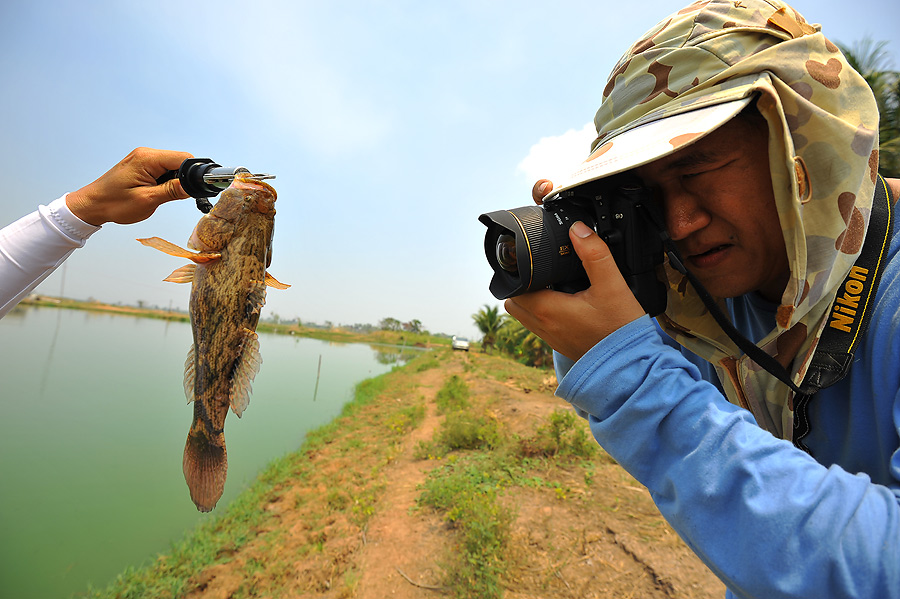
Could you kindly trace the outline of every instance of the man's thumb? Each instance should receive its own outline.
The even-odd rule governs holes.
[[[618,269],[607,245],[593,230],[581,221],[577,221],[570,229],[570,239],[576,252],[579,257],[592,284],[608,279],[608,269]]]
[[[622,275],[608,246],[602,238],[582,222],[576,222],[570,229],[570,239],[591,283],[588,293],[595,289],[594,294],[598,294],[604,298],[614,297],[619,299],[615,308],[619,310],[630,309],[637,317],[644,311],[631,291]]]

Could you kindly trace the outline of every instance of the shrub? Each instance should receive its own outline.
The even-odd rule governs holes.
[[[486,599],[501,598],[503,593],[501,579],[506,570],[505,555],[513,514],[499,505],[496,498],[509,479],[501,464],[488,455],[476,454],[466,459],[455,460],[431,472],[418,500],[419,504],[430,506],[443,513],[446,520],[454,525],[458,533],[459,551],[454,552],[446,583],[459,598],[477,597]]]
[[[438,409],[441,414],[466,409],[469,405],[469,389],[464,379],[457,375],[452,375],[438,392],[436,396],[436,402]]]
[[[591,437],[586,433],[586,424],[571,410],[555,410],[550,416],[548,423],[537,428],[534,435],[520,440],[519,445],[519,450],[521,454],[528,457],[541,456],[553,456],[561,454],[589,457],[596,453],[596,445]]]
[[[457,450],[469,450],[496,446],[500,437],[498,424],[495,419],[485,414],[478,415],[467,412],[455,412],[446,417],[439,432],[437,439],[439,445],[446,447],[448,451]]]

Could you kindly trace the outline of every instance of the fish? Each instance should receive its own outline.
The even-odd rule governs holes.
[[[184,389],[188,404],[193,403],[193,418],[183,454],[183,472],[192,500],[200,512],[210,512],[223,494],[227,473],[227,457],[223,427],[230,408],[239,418],[248,407],[253,381],[262,363],[256,329],[266,297],[266,288],[286,289],[290,286],[280,282],[266,271],[272,260],[276,191],[268,183],[238,177],[221,195],[212,210],[197,222],[185,249],[158,237],[138,239],[140,243],[171,255],[189,259],[190,263],[172,272],[164,281],[192,284],[189,310],[193,340],[185,362]]]

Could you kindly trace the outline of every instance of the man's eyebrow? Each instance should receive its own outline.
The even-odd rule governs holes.
[[[708,165],[716,162],[722,159],[721,153],[707,151],[699,149],[686,154],[668,163],[664,166],[663,171],[668,172],[689,168]]]

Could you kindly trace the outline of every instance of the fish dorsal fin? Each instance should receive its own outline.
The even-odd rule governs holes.
[[[262,360],[259,350],[258,336],[254,331],[244,328],[244,336],[240,354],[234,372],[230,400],[230,404],[233,411],[239,418],[248,406],[252,389],[252,382],[259,371]]]
[[[196,263],[204,263],[221,258],[221,254],[216,252],[205,252],[197,253],[190,251],[158,237],[153,237],[149,238],[141,238],[136,240],[145,246],[151,247],[170,255],[189,259]]]
[[[164,281],[178,283],[193,283],[194,275],[197,265],[194,263],[190,263],[172,272],[169,276],[164,279]]]
[[[282,283],[275,279],[270,273],[266,272],[265,275],[265,285],[271,287],[283,290],[288,288],[292,285]]]
[[[189,350],[184,366],[184,390],[188,405],[195,400],[194,390],[195,388],[195,347],[193,343]]]

